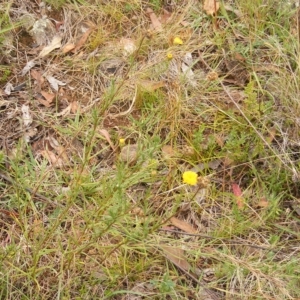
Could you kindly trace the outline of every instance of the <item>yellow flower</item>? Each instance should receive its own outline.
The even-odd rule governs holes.
[[[168,52],[167,55],[168,60],[171,60],[173,57],[172,53]]]
[[[191,185],[195,185],[197,184],[198,176],[196,172],[191,171],[188,171],[184,172],[182,176],[183,180],[183,184],[184,183]]]
[[[120,148],[121,146],[122,148],[125,144],[125,139],[124,138],[120,138],[119,141]]]
[[[175,37],[173,41],[173,44],[176,45],[182,45],[183,43],[183,42],[179,37]]]

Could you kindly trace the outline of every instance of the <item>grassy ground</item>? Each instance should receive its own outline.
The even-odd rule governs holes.
[[[0,2],[0,42],[1,158],[0,184],[1,200],[0,299],[300,299],[300,258],[299,235],[300,222],[299,161],[300,146],[299,131],[299,30],[298,10],[294,4],[276,0],[222,1],[216,16],[209,14],[202,1],[190,0],[177,1],[147,0],[74,1],[48,0],[44,6],[34,1]],[[48,15],[51,30],[39,42],[33,35],[34,22],[43,16]],[[43,57],[37,57],[54,34],[62,36],[61,45]],[[183,183],[182,176],[187,170],[198,174],[197,185]],[[47,80],[48,75],[62,82],[57,90]],[[33,59],[36,65],[26,73],[23,68]],[[65,47],[73,43],[76,48],[68,52]],[[15,89],[9,92],[8,83]]]

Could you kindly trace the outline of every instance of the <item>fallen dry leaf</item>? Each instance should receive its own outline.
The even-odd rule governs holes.
[[[192,67],[194,63],[193,58],[191,52],[186,52],[182,59],[183,61],[188,67]]]
[[[220,7],[220,5],[218,1],[214,0],[205,0],[204,3],[203,8],[205,12],[209,15],[215,15],[219,9]]]
[[[40,104],[44,105],[46,107],[50,107],[51,105],[49,102],[39,97],[36,99],[38,100]]]
[[[94,29],[93,27],[88,29],[87,30],[82,36],[76,44],[74,49],[71,51],[74,53],[76,53],[86,42],[89,36],[93,30]]]
[[[161,19],[161,23],[164,24],[165,24],[170,20],[172,13],[168,11],[165,9],[164,8],[163,13],[160,18]]]
[[[182,230],[187,233],[194,234],[198,233],[197,232],[195,228],[186,222],[175,217],[172,217],[170,220],[171,223],[176,227]]]
[[[7,83],[5,87],[4,92],[6,95],[10,95],[13,90],[14,92],[14,88],[12,84],[11,83]]]
[[[235,52],[233,56],[234,59],[240,61],[241,62],[245,62],[246,60],[246,58],[241,54],[237,52]]]
[[[40,150],[40,155],[42,155],[52,166],[57,167],[62,167],[64,165],[63,160],[55,155],[55,153],[49,150],[42,150],[41,152]]]
[[[60,146],[58,141],[52,136],[50,136],[46,138],[45,141],[49,143],[47,147],[51,146],[51,148],[56,149]]]
[[[232,6],[228,5],[224,5],[224,8],[228,11],[230,11],[236,14],[237,17],[242,18],[243,16],[243,14],[238,10],[233,8]]]
[[[78,112],[80,112],[80,106],[77,101],[73,101],[71,104],[71,113],[76,114]]]
[[[191,266],[186,259],[184,254],[184,250],[171,246],[166,245],[162,245],[160,246],[164,253],[167,259],[180,269],[187,272],[191,269]]]
[[[36,80],[38,91],[41,91],[42,84],[44,83],[44,78],[40,72],[36,70],[32,69],[30,73],[32,78]]]
[[[176,229],[174,226],[163,226],[162,225],[161,230],[172,231]]]
[[[66,54],[67,53],[73,50],[76,46],[75,44],[71,43],[70,44],[66,44],[62,49],[62,53]]]
[[[42,96],[46,99],[46,101],[50,104],[52,103],[55,97],[55,94],[46,92],[45,91],[41,91]]]
[[[27,63],[24,68],[23,68],[21,72],[21,76],[23,76],[29,72],[35,65],[36,63],[34,59],[32,60],[27,62]]]
[[[65,164],[65,165],[69,163],[69,160],[66,151],[66,149],[62,146],[59,143],[53,136],[49,136],[48,139],[50,146],[57,152],[59,160],[60,159],[62,159]]]
[[[184,254],[184,250],[171,246],[166,245],[162,245],[160,246],[164,253],[166,258],[182,271],[188,274],[199,284],[203,286],[203,290],[201,292],[201,299],[212,300],[216,300],[221,299],[217,293],[214,290],[207,288],[204,287],[205,285],[204,281],[196,279],[200,276],[198,276],[192,272],[191,273],[192,267],[188,262]],[[202,273],[200,269],[198,273]]]
[[[191,67],[187,66],[184,62],[182,62],[181,67],[182,72],[185,76],[187,79],[190,85],[191,84],[194,88],[197,85],[197,81],[195,80],[195,76],[193,71],[192,71]]]
[[[100,132],[99,133],[106,139],[113,151],[115,151],[115,147],[112,142],[109,134],[107,130],[106,129],[102,129],[98,131]]]
[[[22,114],[23,123],[25,127],[28,127],[33,121],[32,117],[29,110],[29,106],[24,104],[23,104],[21,108]]]
[[[72,104],[69,104],[67,107],[60,112],[56,114],[56,117],[64,117],[70,114],[72,106]]]
[[[147,7],[146,12],[150,18],[153,28],[156,31],[162,31],[162,25],[158,19],[156,15],[151,8],[148,8]]]
[[[62,37],[58,35],[57,35],[55,36],[54,36],[51,42],[48,46],[44,47],[38,56],[40,58],[42,58],[46,56],[55,49],[59,48],[61,47],[61,43]]]
[[[46,76],[47,81],[49,82],[51,87],[57,92],[59,88],[59,86],[63,86],[67,84],[57,79],[52,76],[48,75],[49,76]]]
[[[190,23],[186,21],[181,21],[180,24],[184,26],[185,27],[191,26],[190,25]]]

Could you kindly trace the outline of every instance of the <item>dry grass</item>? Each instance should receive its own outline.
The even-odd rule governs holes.
[[[0,28],[1,166],[1,203],[0,298],[5,299],[295,299],[299,298],[299,154],[299,42],[298,9],[282,1],[260,0],[231,1],[220,8],[217,17],[206,15],[201,1],[118,0],[106,1],[64,1],[50,0],[44,8],[31,1],[0,3]],[[29,33],[34,21],[44,14],[52,21],[54,31],[62,36],[62,46],[41,59],[36,58],[44,45],[39,46]],[[198,173],[199,181],[196,186],[182,185],[182,172],[192,170]],[[64,54],[62,50],[66,44],[77,43],[90,27],[91,32],[77,51]],[[163,31],[154,31],[147,11],[149,6],[160,19]],[[46,79],[48,74],[65,83],[56,93]],[[33,71],[21,76],[22,69],[31,59],[36,59]],[[26,127],[22,110],[28,105],[33,122]],[[124,54],[124,43],[134,43],[135,51]],[[187,66],[188,54],[192,60],[187,73],[182,72],[183,61]],[[16,88],[9,96],[5,89],[9,82]],[[174,37],[182,38],[183,45],[173,45]],[[44,92],[54,95],[53,101],[49,102]],[[234,187],[240,188],[242,195],[233,192]],[[126,158],[133,149],[132,159]],[[120,139],[125,139],[125,147]]]

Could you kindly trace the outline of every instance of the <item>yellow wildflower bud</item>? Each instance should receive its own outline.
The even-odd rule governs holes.
[[[191,185],[195,185],[197,184],[198,176],[196,172],[191,171],[188,171],[184,172],[182,176],[183,180],[183,184],[184,183]]]
[[[152,170],[151,172],[151,176],[155,177],[157,175],[157,171],[156,170]]]
[[[173,44],[176,45],[182,45],[183,43],[183,42],[179,37],[175,37],[173,41]]]
[[[168,60],[171,60],[173,58],[173,54],[169,52],[168,51],[167,56]]]
[[[119,141],[119,146],[122,147],[125,145],[125,139],[124,138],[120,138]]]

